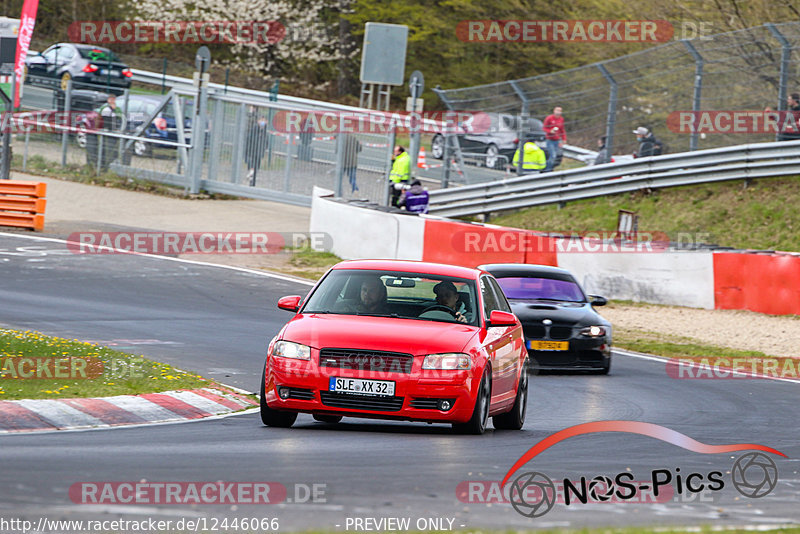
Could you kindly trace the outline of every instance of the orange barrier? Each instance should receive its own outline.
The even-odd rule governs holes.
[[[715,309],[744,309],[764,313],[780,315],[787,314],[800,314],[800,255],[786,254],[767,254],[715,252],[713,256]]]
[[[0,226],[7,226],[32,229],[40,231],[44,229],[44,215],[46,204],[46,183],[40,182],[7,180],[9,181],[0,181]]]

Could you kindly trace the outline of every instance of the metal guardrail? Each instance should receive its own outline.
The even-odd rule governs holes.
[[[630,162],[611,163],[544,174],[533,174],[488,183],[434,191],[430,193],[430,214],[450,217],[469,216],[641,190],[724,181],[800,174],[800,141],[740,145],[713,149],[640,158]]]

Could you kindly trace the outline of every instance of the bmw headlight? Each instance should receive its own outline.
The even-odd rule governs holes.
[[[607,330],[603,326],[593,325],[583,328],[580,332],[580,334],[587,337],[593,337],[593,338],[605,336]]]
[[[442,353],[440,354],[434,354],[426,355],[422,365],[422,369],[431,370],[468,370],[471,366],[471,359],[469,355],[462,353]]]
[[[287,341],[278,341],[273,345],[272,354],[279,357],[303,360],[310,360],[310,356],[311,350],[309,346]]]

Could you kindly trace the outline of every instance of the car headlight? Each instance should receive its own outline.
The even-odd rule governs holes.
[[[441,354],[434,354],[426,355],[422,365],[422,369],[433,370],[466,370],[471,368],[471,359],[468,354],[460,353],[443,353]]]
[[[602,326],[593,325],[583,328],[580,332],[581,335],[589,337],[601,337],[606,335],[606,329]]]
[[[272,354],[279,357],[303,360],[310,360],[310,356],[311,350],[309,346],[287,341],[278,341],[273,345]]]

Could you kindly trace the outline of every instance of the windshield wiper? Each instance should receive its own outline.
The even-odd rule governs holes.
[[[396,313],[388,314],[370,313],[364,312],[356,312],[355,315],[362,316],[378,317],[399,318],[404,318]]]

